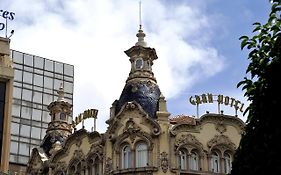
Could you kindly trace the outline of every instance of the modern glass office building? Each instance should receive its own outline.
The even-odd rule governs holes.
[[[73,93],[74,71],[74,66],[64,63],[28,54],[13,50],[11,50],[11,57],[14,63],[14,82],[12,112],[11,135],[10,160],[10,165],[13,164],[24,165],[28,162],[31,151],[34,147],[39,146],[41,141],[44,137],[49,122],[51,121],[47,107],[51,102],[57,99],[57,92],[62,82],[65,92],[65,99],[71,104],[73,104]]]

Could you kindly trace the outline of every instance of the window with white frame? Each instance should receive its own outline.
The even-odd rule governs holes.
[[[212,152],[210,161],[211,161],[210,163],[211,171],[217,173],[220,171],[220,158],[218,153],[214,151],[215,152]]]
[[[191,151],[190,157],[189,160],[189,166],[190,170],[199,170],[199,156],[197,152],[195,151]]]
[[[232,168],[231,165],[231,157],[229,153],[224,153],[224,162],[225,172],[226,174],[230,173]]]
[[[187,170],[187,154],[186,150],[180,150],[179,153],[179,165],[181,170]]]
[[[131,161],[132,163],[131,158],[131,150],[129,146],[130,145],[126,145],[123,147],[122,154],[122,168],[131,168]]]
[[[136,150],[136,167],[144,167],[148,165],[148,148],[146,144],[145,143],[141,143],[137,145]]]

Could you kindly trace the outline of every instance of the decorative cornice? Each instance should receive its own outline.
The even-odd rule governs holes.
[[[226,130],[226,126],[229,125],[235,127],[240,134],[242,134],[244,131],[245,123],[240,119],[236,117],[232,116],[217,114],[206,114],[202,116],[198,119],[195,119],[196,123],[194,126],[194,124],[182,123],[174,125],[173,124],[170,130],[170,134],[175,137],[178,133],[183,132],[189,131],[196,132],[200,132],[200,130],[205,123],[213,123],[216,125],[216,129],[219,133],[223,134]]]
[[[148,59],[152,60],[156,60],[158,57],[154,48],[146,47],[138,46],[134,46],[129,49],[125,51],[125,52],[128,57],[133,57],[131,56],[137,55],[139,56],[144,55],[144,60],[148,60]]]
[[[204,123],[216,123],[220,124],[221,123],[226,126],[226,125],[230,125],[235,127],[241,135],[244,131],[245,123],[240,119],[238,117],[226,115],[218,114],[206,114],[202,116],[197,121],[199,125],[202,125]]]

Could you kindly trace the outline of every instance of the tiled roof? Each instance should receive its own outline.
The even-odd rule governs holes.
[[[175,116],[171,118],[170,119],[170,124],[185,124],[196,125],[196,122],[194,117],[192,117],[185,115],[178,115],[176,116]]]

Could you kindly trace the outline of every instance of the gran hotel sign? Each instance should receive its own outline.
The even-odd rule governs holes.
[[[235,110],[235,115],[237,115],[237,111],[243,112],[244,110],[244,103],[232,97],[226,96],[219,94],[221,95],[214,95],[210,93],[205,94],[192,96],[189,98],[189,102],[193,105],[196,105],[197,107],[197,117],[199,108],[198,110],[199,105],[207,103],[212,103],[217,102],[218,106],[218,113],[221,113],[220,106],[221,105],[225,105],[231,107],[233,107]]]

